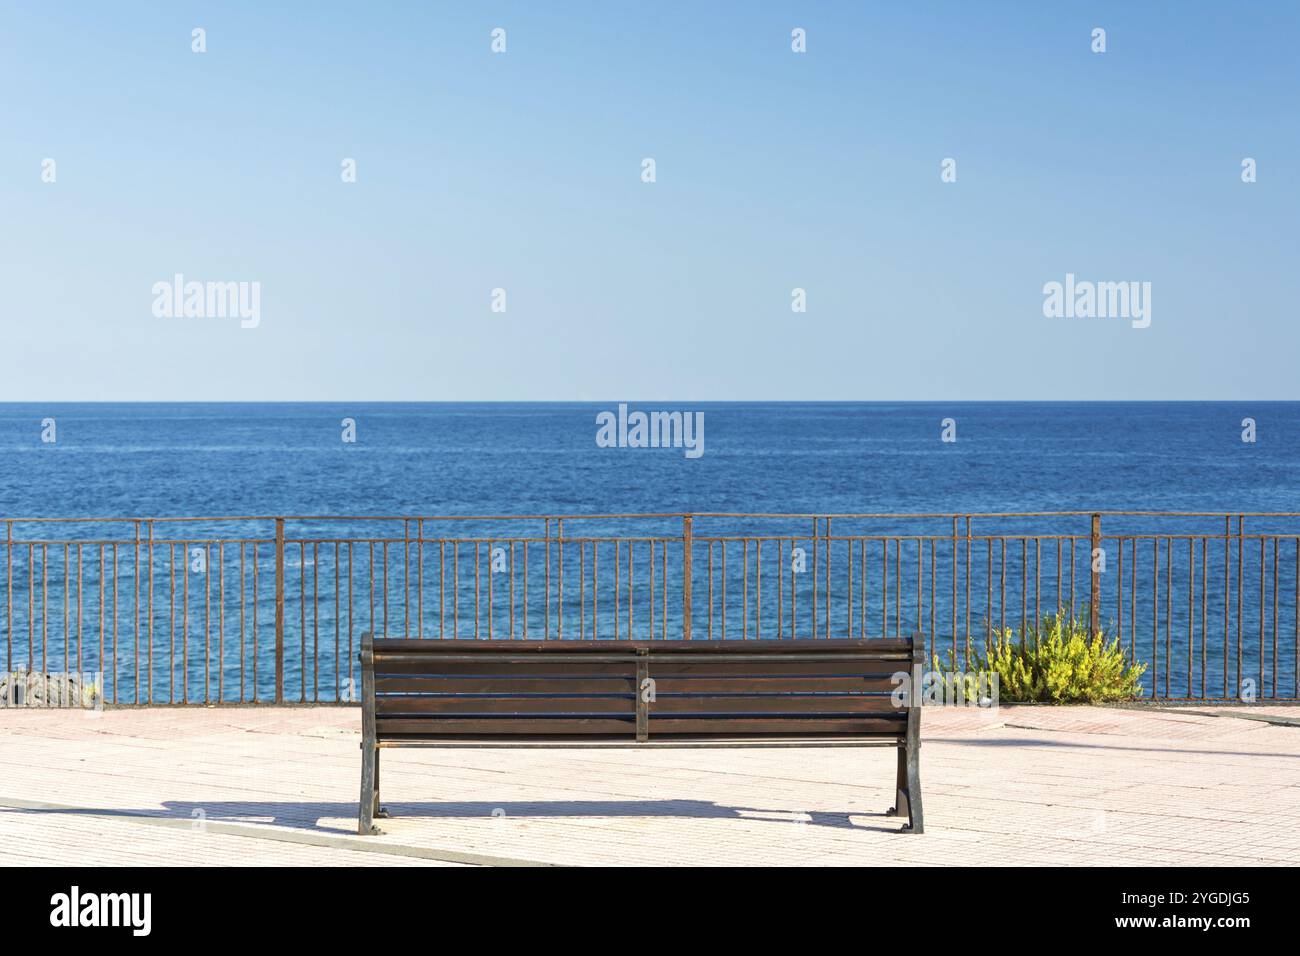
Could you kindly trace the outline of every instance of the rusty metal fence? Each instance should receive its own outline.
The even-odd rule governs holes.
[[[719,514],[361,517],[271,517],[0,520],[0,658],[8,672],[96,674],[109,704],[185,704],[354,701],[357,650],[362,631],[423,638],[741,640],[925,634],[931,653],[965,664],[992,628],[1022,634],[1058,607],[1121,642],[1131,659],[1147,663],[1145,696],[1171,700],[1293,700],[1300,697],[1296,663],[1300,640],[1300,514],[1061,512],[1028,514],[737,515]]]

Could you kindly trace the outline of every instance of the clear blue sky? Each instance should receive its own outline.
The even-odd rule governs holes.
[[[1207,3],[95,3],[7,2],[0,27],[0,321],[0,400],[1046,399],[1299,398],[1300,3]],[[1151,281],[1152,325],[1044,318],[1042,285],[1070,272],[1083,279]],[[154,318],[150,286],[180,271],[189,279],[261,282],[261,324]],[[807,29],[808,54],[790,52],[791,28]],[[791,288],[807,289],[808,313],[790,312]],[[507,29],[508,53],[492,55],[489,32]],[[944,157],[957,158],[958,183],[939,182]],[[507,288],[508,312],[489,311],[492,288]],[[358,183],[340,182],[342,158],[357,159]],[[658,182],[640,182],[641,158],[656,158]],[[1258,160],[1258,183],[1239,181],[1245,156]],[[193,27],[207,29],[207,53],[190,52]],[[1090,52],[1094,26],[1107,29],[1107,53]],[[57,183],[40,182],[42,159],[57,160]]]

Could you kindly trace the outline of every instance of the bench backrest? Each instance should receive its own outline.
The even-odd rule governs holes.
[[[571,739],[627,740],[768,738],[901,739],[907,734],[913,695],[894,693],[901,683],[896,675],[914,675],[923,663],[923,641],[919,635],[903,639],[716,641],[570,641],[375,639],[363,634],[361,650],[364,717],[377,742],[519,738],[528,740]]]

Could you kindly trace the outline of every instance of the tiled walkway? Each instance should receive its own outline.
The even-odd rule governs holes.
[[[894,753],[888,749],[533,750],[385,750],[382,759],[383,799],[394,813],[380,838],[355,836],[359,772],[359,710],[338,707],[114,710],[102,713],[0,710],[0,864],[139,864],[342,865],[530,863],[557,864],[1225,864],[1300,864],[1300,726],[1294,725],[1297,708],[1250,708],[1246,716],[1290,716],[1290,727],[1216,711],[1005,706],[995,713],[936,709],[924,713],[922,761],[927,833],[902,836],[896,820],[882,815],[892,801]]]

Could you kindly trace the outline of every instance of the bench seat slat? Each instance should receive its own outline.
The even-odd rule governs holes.
[[[712,661],[665,660],[652,656],[650,660],[650,674],[656,678],[791,677],[797,676],[824,677],[869,677],[888,681],[894,673],[907,671],[904,661],[896,664],[877,661],[828,660]],[[541,677],[635,677],[635,662],[566,662],[539,660],[524,665],[486,659],[481,663],[474,661],[447,661],[429,654],[427,660],[403,662],[376,660],[374,670],[376,677],[399,676],[413,677],[480,676],[518,677],[523,674]]]
[[[659,714],[694,714],[739,713],[759,715],[832,714],[903,714],[888,696],[845,695],[701,695],[668,696],[659,695],[649,708],[651,722]]]
[[[376,697],[376,710],[380,716],[428,714],[491,714],[514,715],[569,714],[635,714],[635,702],[631,695],[568,697],[543,696],[535,697],[447,695],[427,696],[391,695]],[[684,695],[658,698],[649,708],[651,717],[662,714],[743,714],[761,716],[840,714],[886,714],[900,713],[887,696],[846,695]]]
[[[891,693],[896,686],[892,678],[860,675],[819,676],[815,675],[799,676],[737,675],[722,677],[692,677],[662,676],[656,667],[651,666],[649,673],[655,679],[656,693],[661,697],[666,694],[689,693],[755,693],[778,692],[808,693],[821,692],[864,692]]]
[[[628,716],[635,716],[635,704],[632,695],[620,696],[558,698],[554,697],[522,698],[518,697],[444,696],[400,696],[378,697],[376,701],[377,714],[384,716],[407,714],[515,715],[520,716],[550,714],[618,714]]]
[[[887,681],[895,672],[906,671],[905,661],[891,666],[888,662],[863,660],[799,660],[743,661],[727,660],[705,661],[690,661],[683,659],[666,660],[652,656],[649,673],[657,679],[663,678],[780,677],[806,676],[815,677],[870,677]]]
[[[808,652],[828,653],[832,652],[911,653],[911,640],[889,638],[832,639],[803,637],[774,640],[699,640],[691,641],[669,640],[560,640],[397,638],[375,638],[372,643],[376,655],[431,647],[447,653],[507,654],[511,656],[536,656],[540,659],[548,655],[573,653],[580,648],[582,652],[604,652],[635,653],[638,648],[649,648],[655,653],[680,653],[686,655],[702,655],[737,652],[775,656]]]
[[[566,677],[544,678],[515,674],[492,676],[405,675],[376,678],[376,693],[482,693],[505,694],[554,694],[558,695],[632,693],[635,687],[634,678],[606,678]],[[657,694],[706,693],[787,693],[850,692],[891,693],[896,686],[892,678],[870,677],[864,675],[771,677],[739,675],[719,678],[661,677],[652,669],[649,674],[655,678]]]
[[[724,737],[735,735],[786,734],[798,736],[814,736],[826,734],[843,734],[864,736],[883,735],[901,737],[906,731],[906,719],[882,716],[867,718],[829,717],[784,717],[772,718],[734,717],[656,717],[652,715],[649,721],[651,738],[676,734],[706,735]]]
[[[895,735],[861,736],[848,735],[814,736],[776,734],[719,738],[676,735],[640,741],[626,735],[612,736],[607,735],[525,736],[503,734],[488,736],[406,735],[377,742],[379,748],[419,746],[496,749],[696,749],[716,747],[738,748],[865,747],[898,747],[901,739]]]
[[[456,655],[456,659],[449,659],[438,653],[416,655],[408,654],[399,659],[376,657],[373,669],[377,678],[392,676],[419,677],[481,676],[574,678],[579,677],[618,677],[632,679],[636,672],[636,659],[612,661],[602,660],[541,658],[524,660],[485,655],[480,659],[464,659],[467,655]],[[866,659],[801,655],[799,659],[761,656],[755,659],[662,657],[653,653],[649,659],[650,674],[656,678],[791,677],[867,677],[881,681],[890,681],[894,674],[907,671],[906,663]]]
[[[408,662],[376,659],[374,666],[376,678],[388,676],[490,676],[517,677],[523,674],[542,677],[619,677],[630,679],[635,678],[635,662],[553,662],[541,659],[522,665],[487,659],[480,663],[475,661],[446,661],[431,653],[426,660]]]
[[[632,693],[635,681],[631,676],[602,678],[577,677],[539,678],[524,674],[475,677],[436,675],[380,677],[376,679],[376,693],[518,693],[585,694]]]
[[[440,717],[403,718],[399,717],[376,717],[376,729],[379,740],[399,738],[403,734],[426,735],[466,735],[495,736],[503,734],[564,736],[569,735],[617,735],[635,737],[635,720],[630,715],[626,718],[610,717]]]

